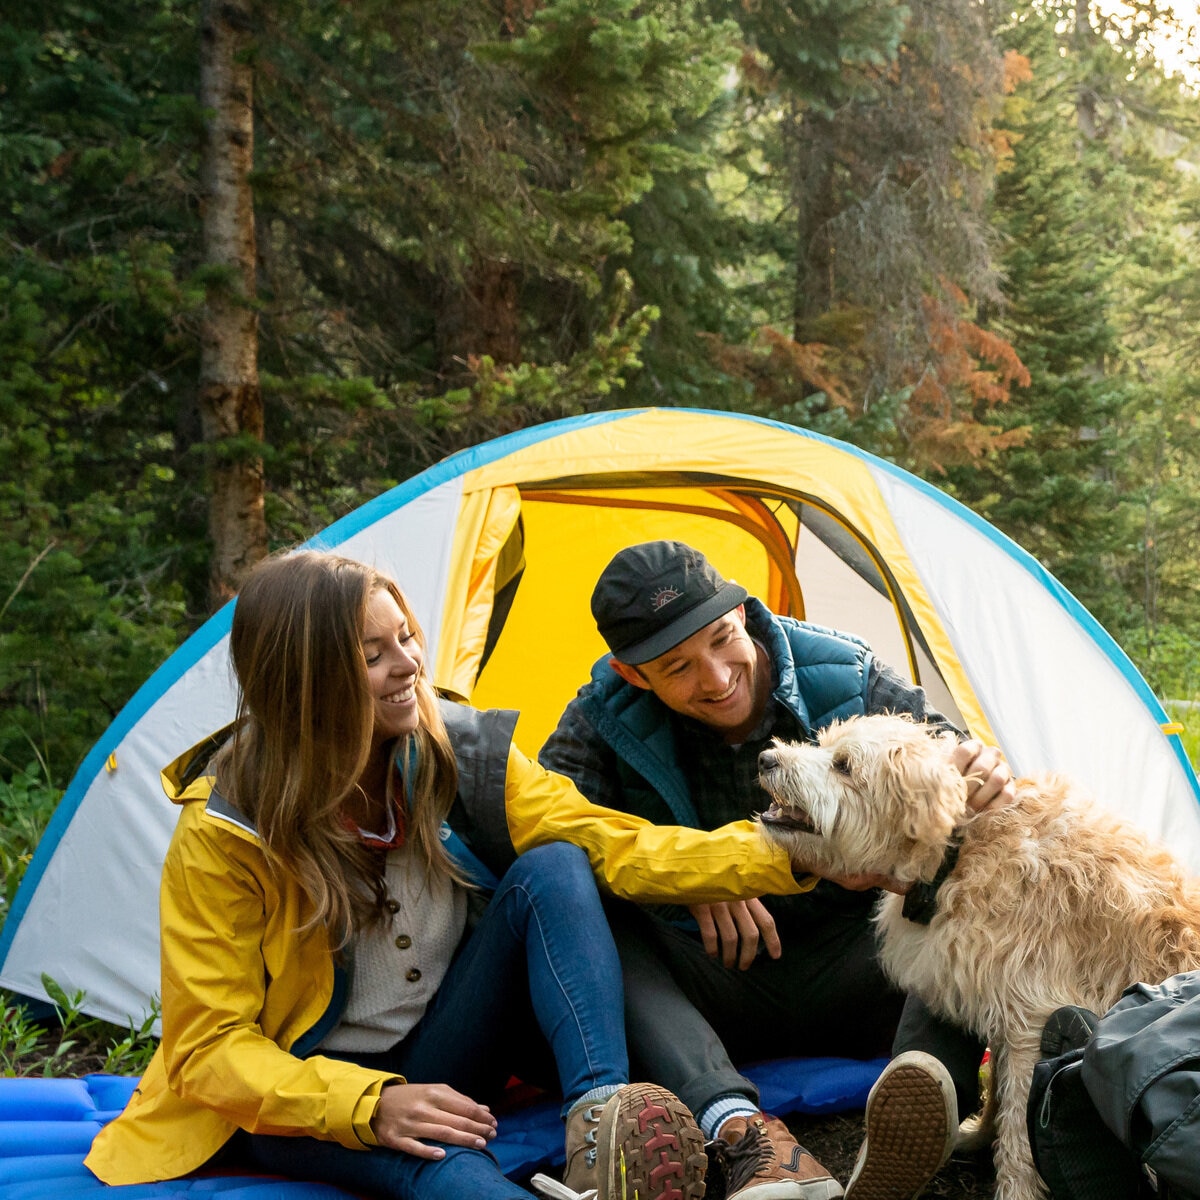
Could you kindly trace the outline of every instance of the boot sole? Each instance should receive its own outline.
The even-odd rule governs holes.
[[[707,1162],[703,1138],[689,1109],[668,1090],[649,1084],[628,1085],[619,1095],[619,1103],[602,1113],[598,1141],[602,1148],[600,1163],[607,1161],[607,1193],[602,1191],[597,1200],[703,1200]]]
[[[892,1061],[872,1089],[866,1105],[864,1146],[845,1190],[845,1200],[911,1200],[918,1196],[949,1157],[957,1130],[957,1110],[952,1083],[940,1062],[921,1052],[906,1052]]]

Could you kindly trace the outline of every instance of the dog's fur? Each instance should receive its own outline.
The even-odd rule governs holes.
[[[905,882],[933,880],[953,835],[962,838],[957,864],[938,891],[936,913],[927,926],[902,918],[903,897],[886,893],[874,916],[883,967],[903,990],[920,995],[933,1010],[986,1038],[993,1055],[992,1117],[996,1119],[997,1200],[1033,1200],[1045,1194],[1031,1160],[1026,1129],[1026,1103],[1044,1021],[1060,1005],[1075,1004],[1103,1013],[1133,981],[1157,981],[1200,965],[1200,888],[1167,853],[1089,800],[1061,775],[1019,779],[1015,804],[973,816],[966,803],[967,783],[949,759],[955,742],[905,718],[873,715],[832,725],[814,745],[778,743],[760,757],[760,780],[775,802],[760,818],[765,834],[787,847],[795,864],[821,874],[880,873]]]

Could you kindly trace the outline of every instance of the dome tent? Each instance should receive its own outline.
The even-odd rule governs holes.
[[[604,648],[589,616],[588,597],[599,571],[618,548],[665,536],[690,542],[775,610],[860,634],[878,657],[926,688],[935,704],[976,736],[1001,746],[1018,774],[1053,768],[1075,776],[1109,807],[1165,842],[1187,863],[1200,870],[1200,788],[1161,706],[1125,655],[1072,596],[1011,540],[936,489],[870,454],[789,426],[735,414],[673,409],[608,412],[538,426],[462,451],[363,505],[308,543],[373,563],[400,582],[423,624],[436,685],[476,705],[520,708],[517,743],[533,755]],[[87,1012],[121,1024],[147,1010],[158,988],[157,894],[161,863],[179,810],[163,796],[157,772],[177,754],[232,718],[236,694],[226,655],[232,602],[193,634],[130,700],[84,761],[45,833],[0,934],[0,987],[40,998],[44,972],[69,992],[83,990]]]

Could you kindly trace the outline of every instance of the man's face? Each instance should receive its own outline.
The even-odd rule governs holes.
[[[709,624],[664,654],[636,668],[611,659],[613,669],[631,684],[650,690],[674,712],[693,718],[722,733],[726,740],[736,741],[752,732],[761,715],[769,683],[767,669],[745,627],[742,605]]]

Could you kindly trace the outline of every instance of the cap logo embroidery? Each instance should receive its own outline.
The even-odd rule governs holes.
[[[683,593],[670,586],[666,586],[659,589],[652,594],[650,602],[652,611],[658,611],[673,601],[681,597]]]

